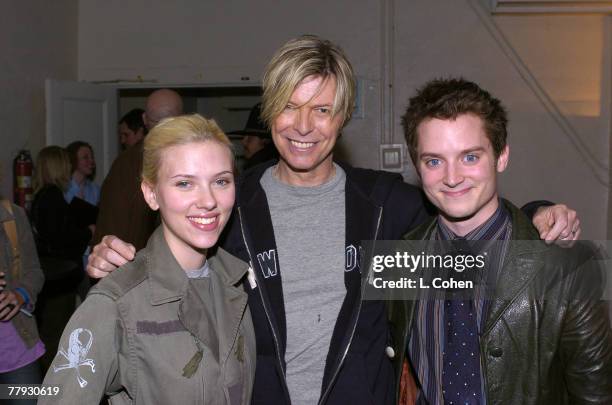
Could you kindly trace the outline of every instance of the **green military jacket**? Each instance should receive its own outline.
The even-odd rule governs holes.
[[[211,268],[209,278],[190,280],[176,261],[165,241],[160,226],[134,261],[123,266],[100,282],[92,291],[70,320],[61,339],[58,352],[43,382],[59,386],[61,398],[45,396],[39,403],[86,404],[98,404],[103,394],[110,395],[110,404],[249,404],[255,372],[255,340],[250,312],[247,307],[247,296],[240,283],[247,272],[248,265],[219,248],[208,260]]]
[[[595,253],[589,246],[580,243],[570,250],[544,244],[525,215],[511,203],[504,201],[512,216],[512,241],[497,283],[484,330],[480,340],[480,350],[488,405],[570,404],[612,404],[612,341],[607,302],[602,300],[603,272],[596,260],[592,260]],[[394,341],[401,342],[394,360],[396,370],[401,370],[415,313],[415,301],[390,301],[389,314]],[[403,237],[408,240],[425,240],[430,238],[436,223],[433,219]]]

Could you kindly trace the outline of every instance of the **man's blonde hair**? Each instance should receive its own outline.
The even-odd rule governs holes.
[[[308,76],[321,76],[324,80],[332,76],[336,79],[336,92],[332,110],[332,116],[340,114],[345,125],[350,119],[354,108],[355,94],[355,79],[352,67],[344,53],[339,47],[330,42],[313,35],[304,35],[289,41],[275,53],[267,67],[263,79],[262,114],[262,120],[271,128],[273,120],[283,111],[296,87]]]
[[[168,118],[164,119],[151,130],[144,140],[144,145],[142,175],[142,180],[151,185],[157,184],[158,176],[158,172],[161,165],[161,156],[164,149],[174,146],[198,142],[217,142],[228,147],[233,158],[233,150],[231,142],[214,120],[205,118],[198,114],[193,114]]]
[[[53,145],[41,149],[37,156],[33,179],[34,191],[37,192],[47,185],[55,185],[63,191],[67,191],[71,176],[71,165],[68,152],[62,147]]]

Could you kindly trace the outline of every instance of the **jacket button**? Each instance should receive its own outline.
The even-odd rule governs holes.
[[[387,346],[385,350],[387,356],[391,359],[393,359],[395,356],[395,352],[392,346]]]
[[[503,354],[503,349],[499,347],[491,347],[488,352],[490,356],[498,358],[502,356]]]

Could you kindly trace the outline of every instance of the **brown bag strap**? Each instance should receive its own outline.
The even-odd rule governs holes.
[[[15,219],[11,219],[13,220],[3,222],[4,229],[6,233],[11,245],[13,258],[12,263],[12,273],[13,279],[17,279],[21,269],[19,245],[18,241],[16,224]],[[13,215],[13,210],[10,201],[4,199],[0,201],[4,207],[7,211]]]

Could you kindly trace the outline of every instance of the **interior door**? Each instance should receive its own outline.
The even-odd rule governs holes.
[[[117,117],[118,92],[116,87],[88,83],[47,79],[45,83],[46,101],[46,145],[53,145],[66,146],[73,141],[80,140],[89,143],[93,148],[97,165],[96,176],[96,182],[100,185],[118,152]]]

